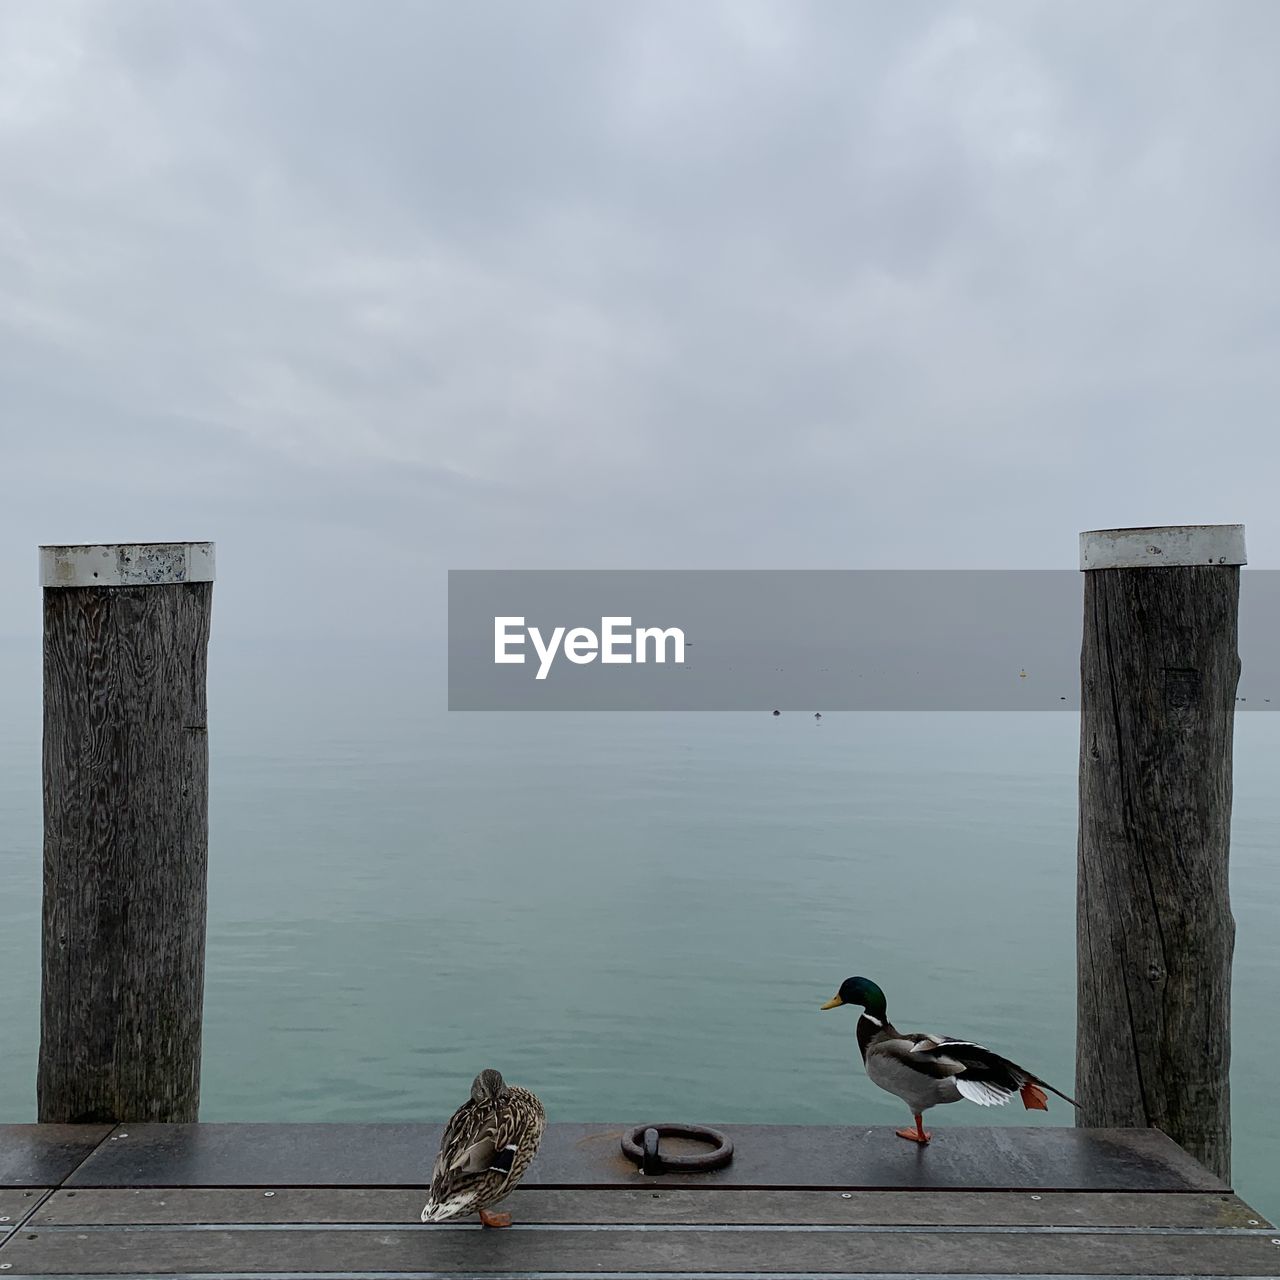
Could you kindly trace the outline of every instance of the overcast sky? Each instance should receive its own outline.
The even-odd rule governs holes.
[[[1071,567],[1079,529],[1146,523],[1245,521],[1254,565],[1280,565],[1278,214],[1280,210],[1280,4],[1253,2],[1011,3],[378,3],[4,0],[0,24],[0,634],[38,631],[36,543],[208,537],[219,544],[216,627],[240,635],[322,624],[339,634],[385,625],[384,601],[402,626],[442,611],[447,567]]]

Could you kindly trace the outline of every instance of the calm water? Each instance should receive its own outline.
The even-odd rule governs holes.
[[[707,1122],[901,1123],[900,1104],[868,1083],[856,1058],[852,1015],[817,1007],[852,972],[878,979],[899,1025],[972,1035],[1070,1091],[1073,1075],[1076,722],[1067,714],[758,716],[752,715],[450,715],[425,707],[407,670],[356,678],[349,669],[282,670],[265,659],[217,657],[211,680],[211,870],[203,1112],[205,1120],[351,1120],[443,1118],[462,1098],[473,1073],[489,1063],[541,1093],[554,1120],[625,1120],[675,1116]],[[1233,901],[1239,927],[1235,991],[1236,1186],[1265,1213],[1280,1214],[1280,1114],[1272,1093],[1280,1030],[1274,997],[1280,911],[1280,715],[1246,714],[1238,719]],[[39,811],[38,659],[29,645],[9,646],[0,681],[0,1121],[32,1120],[38,1023]],[[1071,1122],[1058,1103],[1048,1115],[957,1106],[936,1113],[936,1125]]]

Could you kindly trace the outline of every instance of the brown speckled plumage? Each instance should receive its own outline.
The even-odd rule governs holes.
[[[473,1081],[471,1098],[460,1106],[446,1126],[434,1168],[428,1201],[422,1213],[422,1221],[442,1221],[481,1211],[501,1201],[518,1185],[536,1154],[545,1126],[545,1112],[538,1098],[526,1088],[506,1085],[498,1072],[488,1068]]]

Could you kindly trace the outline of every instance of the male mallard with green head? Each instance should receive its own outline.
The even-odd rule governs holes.
[[[846,979],[835,996],[820,1007],[829,1009],[848,1004],[864,1008],[857,1024],[858,1043],[868,1077],[880,1087],[904,1100],[913,1115],[915,1129],[896,1130],[899,1137],[925,1145],[932,1136],[923,1129],[923,1113],[932,1106],[967,1099],[984,1106],[1002,1105],[1018,1094],[1027,1109],[1047,1110],[1046,1089],[1075,1106],[1074,1100],[1023,1068],[973,1042],[924,1033],[901,1033],[888,1021],[885,996],[876,984],[860,976]]]
[[[446,1126],[434,1168],[428,1201],[421,1214],[423,1222],[438,1222],[476,1212],[485,1227],[508,1227],[512,1221],[509,1213],[490,1214],[487,1207],[500,1201],[516,1188],[536,1154],[545,1126],[545,1112],[538,1098],[528,1089],[506,1085],[499,1071],[487,1068],[474,1079],[470,1098],[459,1107]]]

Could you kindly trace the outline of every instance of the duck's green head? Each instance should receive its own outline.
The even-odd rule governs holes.
[[[883,1021],[886,1015],[886,999],[881,989],[874,983],[863,977],[850,977],[842,983],[837,994],[820,1007],[825,1010],[848,1004],[861,1006],[874,1017]]]

